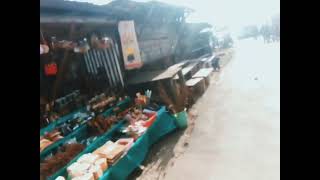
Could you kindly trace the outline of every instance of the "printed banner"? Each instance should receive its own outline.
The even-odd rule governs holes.
[[[120,35],[121,42],[125,69],[129,70],[132,69],[141,68],[143,64],[142,60],[141,59],[140,52],[137,39],[135,30],[134,23],[133,21],[120,21],[118,26],[118,30]]]

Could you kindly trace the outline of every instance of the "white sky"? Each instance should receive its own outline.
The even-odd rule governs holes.
[[[227,26],[231,32],[238,32],[243,26],[253,24],[261,24],[266,22],[271,16],[275,14],[280,13],[280,0],[158,0],[169,4],[182,5],[193,9],[196,11],[187,19],[191,22],[207,22],[215,26]],[[98,4],[106,4],[111,0],[75,0],[80,1],[90,2]],[[144,2],[149,0],[135,0]]]

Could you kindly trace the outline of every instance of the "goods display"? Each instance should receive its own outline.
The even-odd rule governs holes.
[[[84,150],[84,148],[80,151],[78,151],[74,154],[70,155],[66,154],[60,154],[65,151],[63,149],[65,143],[71,142],[75,143],[80,144],[85,147],[90,145],[98,139],[100,135],[108,132],[113,125],[119,122],[119,117],[123,117],[123,110],[126,111],[125,107],[129,104],[127,103],[123,104],[121,101],[119,104],[120,108],[117,109],[118,116],[110,114],[109,116],[105,117],[103,115],[99,115],[95,117],[89,116],[88,117],[88,113],[82,113],[80,112],[75,114],[70,118],[60,125],[56,126],[56,128],[49,132],[45,132],[44,136],[40,137],[41,145],[41,151],[48,147],[51,147],[44,153],[46,154],[41,153],[41,159],[46,158],[41,162],[43,169],[40,174],[45,177],[50,176],[55,173],[66,165],[75,157]],[[53,144],[55,143],[50,139],[56,140],[59,135],[64,135],[68,139],[64,139],[57,144]],[[65,162],[60,164],[56,164],[55,160],[61,156],[66,157],[60,161]],[[46,171],[46,167],[51,167],[51,166],[55,167]],[[101,162],[97,162],[97,165],[101,165]],[[50,152],[53,152],[50,158]],[[69,139],[73,137],[75,139]],[[114,111],[109,111],[112,113]]]
[[[40,137],[40,152],[42,152],[46,147],[50,146],[53,142],[42,137],[42,140]]]
[[[69,27],[68,23],[48,31],[52,26],[48,24],[41,26],[40,57],[41,61],[40,70],[41,81],[40,86],[40,180],[125,180],[132,171],[141,165],[151,145],[167,134],[175,130],[177,126],[176,119],[187,118],[180,116],[174,117],[162,103],[164,98],[156,91],[151,100],[152,91],[145,87],[141,87],[146,92],[138,92],[132,88],[128,78],[131,74],[125,70],[140,68],[142,63],[137,47],[134,30],[133,21],[122,21],[116,25],[120,28],[110,28],[94,24],[89,28],[85,26],[91,21],[89,17],[84,23],[72,23],[69,35],[65,34]],[[185,98],[188,94],[178,88],[180,92],[169,94],[178,94],[182,97],[174,98],[177,102],[167,98],[169,103],[164,102],[167,106],[171,105],[175,112],[182,112],[185,107]],[[150,88],[155,89],[152,84]],[[157,87],[157,83],[152,83]],[[129,93],[131,97],[126,96]],[[132,75],[136,74],[132,71]],[[161,89],[165,89],[164,85]]]
[[[145,158],[151,145],[158,141],[162,137],[175,130],[176,128],[174,119],[176,119],[166,111],[165,107],[161,107],[157,112],[157,118],[152,124],[152,126],[148,127],[147,131],[136,140],[134,142],[127,152],[123,153],[120,159],[115,163],[109,166],[107,170],[104,172],[102,177],[99,178],[102,180],[126,180],[131,173],[137,168],[139,167]],[[117,143],[118,140],[113,141]]]
[[[42,143],[40,143],[40,152],[41,152],[52,144],[58,141],[63,139],[64,137],[68,137],[69,134],[73,132],[82,125],[84,124],[91,119],[91,117],[86,115],[81,117],[79,114],[77,114],[73,117],[75,117],[56,127],[56,128],[49,132],[45,132],[43,136],[43,137],[40,138],[40,141],[42,141]],[[43,141],[45,140],[49,140],[47,141]],[[50,143],[48,142],[49,141],[50,141]]]
[[[45,134],[44,137],[40,137],[40,152],[41,152],[46,148],[55,142],[59,140],[63,139],[63,136],[61,136],[61,132],[57,131],[59,130],[55,130],[53,131]]]
[[[57,153],[50,157],[49,157],[42,162],[40,164],[40,179],[42,180],[51,175],[64,166],[73,158],[80,152],[85,148],[85,146],[81,144],[75,143],[73,144],[67,144],[63,146],[59,149]]]
[[[44,69],[45,71],[45,75],[50,76],[54,76],[56,75],[58,71],[58,67],[56,63],[55,62],[51,62],[51,63],[45,65]]]
[[[71,119],[62,124],[61,126],[57,127],[63,134],[65,136],[69,135],[72,132],[76,129],[80,127],[81,125],[86,123],[92,119],[92,116],[89,115],[85,113],[79,113],[75,115],[74,118]]]
[[[114,106],[115,101],[116,103],[117,98],[114,96],[107,97],[104,93],[100,94],[102,95],[96,96],[90,100],[89,101],[90,106],[90,110],[94,112],[98,112],[100,113],[105,109]]]
[[[93,34],[90,39],[90,46],[86,38],[77,42],[65,40],[61,40],[59,41],[55,38],[57,37],[51,37],[52,45],[53,48],[55,49],[59,49],[72,50],[76,53],[83,53],[87,52],[90,48],[97,49],[104,49],[109,48],[111,43],[112,43],[110,38],[106,37],[98,37],[97,35]],[[43,54],[44,52],[42,45],[40,45],[40,54]]]
[[[90,43],[93,48],[98,49],[105,49],[109,47],[110,47],[111,40],[107,37],[105,37],[98,39],[100,38],[96,35],[94,33],[91,37],[91,39]]]
[[[107,143],[99,148],[92,153],[95,154],[101,157],[102,158],[106,158],[109,165],[110,163],[111,165],[117,161],[125,151],[127,147],[124,145],[118,144],[120,143],[115,143],[111,141],[108,141]]]
[[[78,180],[89,179],[96,180],[104,176],[108,176],[109,168],[112,173],[112,169],[116,168],[121,161],[128,161],[126,157],[128,153],[134,153],[130,150],[142,145],[141,142],[146,140],[144,136],[157,119],[158,115],[157,110],[161,109],[158,105],[150,102],[151,90],[145,95],[137,94],[134,103],[131,107],[119,106],[113,105],[122,99],[118,99],[113,96],[108,97],[102,94],[91,99],[89,103],[90,111],[95,113],[92,116],[87,113],[77,113],[71,118],[58,125],[52,130],[44,134],[40,139],[42,145],[42,149],[51,145],[59,139],[65,137],[69,138],[69,136],[74,138],[67,141],[63,140],[63,144],[54,148],[50,148],[51,154],[47,155],[45,159],[40,162],[41,166],[41,177],[49,180],[60,179],[80,179]],[[72,151],[68,150],[68,145],[76,144],[82,147]],[[174,129],[174,122],[171,120],[170,130],[162,132],[165,134]],[[77,129],[82,129],[74,135],[74,133]],[[152,138],[150,142],[154,142],[157,138]],[[141,155],[145,155],[145,147]],[[161,132],[159,135],[152,135],[156,137],[161,136]],[[158,132],[162,131],[159,125]],[[141,156],[131,158],[144,158]],[[114,130],[115,125],[118,127]],[[115,107],[113,108],[105,108],[107,107]]]
[[[77,91],[74,92],[68,95],[55,101],[53,109],[50,105],[47,105],[47,108],[42,107],[40,114],[40,122],[45,121],[50,124],[46,127],[45,127],[40,130],[40,134],[42,135],[46,132],[50,132],[55,130],[59,130],[62,134],[62,136],[66,136],[80,127],[84,124],[89,121],[96,115],[101,114],[98,112],[94,112],[88,111],[91,109],[84,106],[80,107],[80,104],[86,104],[79,102],[84,100],[79,95]],[[113,103],[108,105],[103,108],[99,110],[104,112],[103,116],[108,116],[111,114],[120,114],[130,101],[130,98],[126,97],[124,98],[120,97],[117,101],[111,102]],[[59,112],[59,116],[56,115],[58,111]],[[68,114],[64,114],[67,112],[72,112]],[[51,117],[55,117],[53,118],[49,119]],[[73,109],[76,108],[76,110]]]
[[[137,96],[135,100],[136,105],[142,105],[142,106],[147,104],[148,97],[146,95],[142,95],[139,93],[137,93],[136,96]]]
[[[134,142],[127,139],[122,139],[124,140],[120,140],[119,143],[115,143],[111,141],[109,141],[97,149],[92,153],[88,153],[81,156],[76,162],[72,164],[67,168],[68,176],[73,179],[78,178],[84,178],[84,176],[92,177],[93,174],[93,179],[95,180],[99,179],[103,174],[103,172],[107,170],[109,164],[111,165],[121,158],[121,157],[126,151],[128,147],[129,143],[127,143],[124,145],[120,143],[120,142],[124,143],[125,142]]]
[[[80,95],[80,91],[78,90],[75,91],[71,93],[54,101],[52,110],[57,113],[61,116],[63,116],[71,112],[75,109],[77,109],[81,107],[85,104],[86,100],[86,99],[84,96]]]
[[[49,47],[48,46],[44,44],[40,44],[40,55],[43,54],[45,54],[49,52]]]
[[[87,179],[87,178],[95,180],[100,179],[98,178],[102,176],[104,170],[105,171],[108,167],[108,166],[106,158],[104,158],[98,155],[90,153],[82,155],[75,163],[74,163],[67,168],[68,176],[73,179],[78,179],[76,178],[83,179]]]
[[[120,140],[116,141],[116,145],[117,144],[125,146],[125,152],[127,152],[132,146],[134,142],[134,139],[132,138],[121,138],[123,139],[118,139]]]
[[[98,115],[98,116],[89,122],[88,123],[88,124],[90,128],[94,134],[101,134],[105,132],[115,123],[119,121],[119,119],[115,116],[114,115],[109,117],[105,117],[101,115]]]
[[[130,124],[123,132],[128,134],[135,138],[136,139],[140,136],[146,131],[147,127],[149,127],[156,118],[156,112],[155,112],[148,110],[143,111],[136,108],[135,108],[126,114],[125,118]]]
[[[156,118],[156,112],[147,109],[143,110],[139,109],[136,107],[132,107],[124,113],[124,117],[128,123],[120,130],[119,138],[114,133],[114,137],[115,141],[110,140],[98,147],[93,151],[89,153],[84,154],[79,157],[77,161],[70,165],[67,169],[68,177],[73,179],[78,178],[85,176],[93,175],[95,180],[101,177],[103,173],[110,167],[117,163],[130,149],[134,144],[134,143],[140,136],[144,134]],[[99,116],[93,120],[89,122],[91,129],[95,129],[102,132],[110,126],[110,124],[116,122],[117,119],[116,116],[112,116],[105,118],[103,116]],[[146,126],[146,122],[151,123]]]

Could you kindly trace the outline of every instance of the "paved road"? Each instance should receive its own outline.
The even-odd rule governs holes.
[[[189,180],[276,180],[280,179],[280,48],[279,43],[265,44],[261,41],[249,40],[239,41],[235,49],[235,54],[233,59],[222,71],[218,76],[212,79],[212,83],[206,92],[196,105],[199,113],[194,130],[191,136],[189,146],[185,153],[178,158],[172,167],[168,169],[164,178],[166,180],[176,180],[180,179]]]

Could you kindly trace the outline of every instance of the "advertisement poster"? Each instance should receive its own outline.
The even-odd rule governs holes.
[[[134,69],[141,68],[143,64],[141,59],[140,52],[137,39],[135,30],[134,23],[133,21],[120,21],[118,27],[118,29],[120,36],[124,61],[125,69],[129,70]]]

